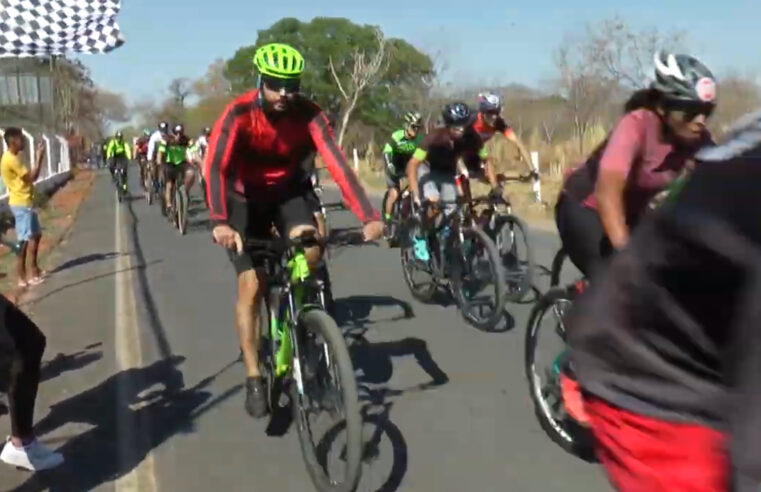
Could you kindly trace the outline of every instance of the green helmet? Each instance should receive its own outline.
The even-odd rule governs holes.
[[[253,61],[258,70],[260,75],[283,79],[294,79],[300,77],[304,69],[304,58],[298,51],[289,45],[278,43],[270,43],[259,48],[256,52]]]
[[[143,135],[146,136],[151,136],[152,132],[150,129],[145,128],[143,131]]]

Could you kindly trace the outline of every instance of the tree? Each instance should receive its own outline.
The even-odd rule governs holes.
[[[605,77],[600,65],[594,59],[591,51],[570,43],[566,43],[556,51],[555,62],[559,74],[558,83],[558,88],[565,101],[567,110],[571,118],[580,155],[585,153],[585,138],[592,124],[599,120],[599,117],[615,92],[615,84]]]
[[[686,37],[684,32],[663,33],[654,27],[645,28],[639,31],[634,31],[617,16],[603,21],[597,26],[587,26],[587,38],[584,49],[589,51],[592,55],[591,59],[605,71],[607,76],[618,84],[628,89],[638,89],[644,87],[652,77],[654,54],[660,50],[673,51],[683,47]]]
[[[742,75],[738,73],[733,73],[719,80],[719,84],[718,93],[719,97],[717,110],[711,121],[711,125],[715,131],[719,133],[723,132],[739,118],[752,110],[761,106],[761,87],[751,77]]]
[[[340,121],[345,100],[331,73],[330,61],[342,82],[350,79],[354,66],[354,54],[358,51],[372,57],[379,49],[376,26],[358,25],[346,19],[317,17],[306,23],[292,18],[282,19],[266,29],[258,32],[256,43],[239,49],[226,65],[224,73],[234,93],[239,93],[256,87],[257,77],[252,62],[256,48],[271,42],[287,43],[300,51],[305,58],[305,68],[302,78],[302,93],[320,105],[331,122]],[[375,133],[387,133],[398,124],[404,112],[411,109],[405,95],[433,75],[433,64],[429,56],[419,51],[404,40],[387,37],[385,45],[388,63],[386,70],[377,78],[374,84],[366,86],[362,97],[358,99],[352,115],[353,119],[375,129]]]
[[[99,109],[104,119],[111,122],[120,123],[124,123],[131,119],[130,112],[128,107],[124,99],[123,95],[111,92],[101,88],[94,90],[95,103]]]
[[[374,83],[385,71],[387,67],[386,42],[381,31],[376,28],[376,34],[378,45],[377,51],[372,54],[362,51],[358,48],[354,50],[352,67],[347,79],[342,82],[342,78],[338,75],[332,58],[329,59],[331,74],[344,100],[345,105],[343,111],[337,143],[341,147],[348,125],[349,121],[359,99],[370,84]]]
[[[200,99],[209,98],[229,97],[233,91],[230,83],[225,77],[225,73],[226,61],[220,57],[210,64],[204,76],[200,78],[192,83],[192,90]]]

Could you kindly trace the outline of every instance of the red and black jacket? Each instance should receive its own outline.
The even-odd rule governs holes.
[[[246,196],[248,200],[264,196],[268,191],[279,190],[299,180],[304,162],[319,152],[329,172],[341,191],[348,207],[362,223],[378,219],[379,215],[370,202],[356,175],[349,167],[345,157],[335,141],[332,130],[325,115],[317,105],[304,98],[296,99],[289,110],[281,114],[265,114],[257,90],[238,97],[230,104],[213,128],[206,157],[204,173],[207,177],[207,188],[211,221],[218,223],[226,223],[228,219],[227,194],[229,190]]]

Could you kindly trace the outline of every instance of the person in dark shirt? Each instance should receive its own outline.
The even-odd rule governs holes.
[[[640,222],[625,249],[618,253],[575,304],[567,320],[571,362],[583,392],[584,408],[595,439],[598,455],[616,489],[623,491],[757,492],[761,478],[761,213],[761,193],[761,113],[757,113],[720,146],[705,148],[696,154],[695,169],[677,195]]]

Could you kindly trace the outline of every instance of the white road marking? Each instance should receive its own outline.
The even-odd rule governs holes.
[[[136,317],[136,307],[132,279],[132,260],[125,245],[122,223],[122,207],[115,201],[116,216],[115,221],[115,250],[118,254],[115,269],[115,350],[119,372],[140,368],[143,364],[140,344],[139,329]],[[139,464],[134,466],[141,444],[139,440],[142,428],[138,428],[134,412],[129,406],[130,395],[134,395],[129,378],[120,378],[117,390],[117,432],[119,468],[133,466],[129,472],[115,481],[115,492],[156,492],[157,488],[153,458],[149,451]]]

